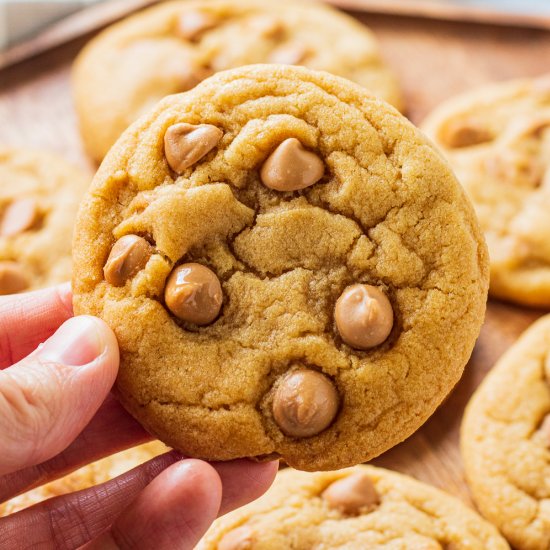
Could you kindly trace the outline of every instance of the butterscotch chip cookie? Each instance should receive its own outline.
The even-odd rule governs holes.
[[[461,430],[461,447],[467,476],[473,497],[481,512],[500,529],[513,546],[520,550],[547,550],[550,545],[550,316],[545,316],[530,327],[496,364],[472,398],[467,407]]]
[[[491,295],[527,305],[550,306],[550,219],[547,214],[550,206],[550,78],[545,78],[496,84],[452,99],[437,108],[424,123],[424,128],[448,158],[459,180],[465,187],[472,200],[488,242],[491,260]]]
[[[6,516],[43,501],[54,497],[85,489],[105,482],[112,479],[168,450],[159,441],[155,441],[123,451],[87,465],[61,478],[31,490],[0,504],[0,517]]]
[[[187,93],[166,98],[150,113],[131,127],[106,157],[81,208],[74,246],[76,265],[73,283],[76,312],[100,315],[117,333],[122,359],[116,389],[125,407],[157,437],[190,456],[220,460],[277,453],[300,469],[334,469],[370,459],[407,437],[429,417],[460,377],[483,320],[488,280],[487,252],[472,209],[446,163],[418,131],[392,107],[368,94],[363,88],[335,76],[292,66],[256,65],[217,74]],[[223,134],[204,151],[201,133],[187,132],[175,141],[168,138],[180,124],[212,127]],[[204,154],[184,169],[177,161],[178,151],[186,158],[196,146]],[[142,253],[134,255],[137,241]]]
[[[55,155],[41,152],[4,148],[0,147],[0,295],[36,289],[71,280],[71,245],[72,231],[79,203],[89,183],[88,176]]]
[[[280,471],[272,488],[260,499],[217,520],[199,544],[196,550],[280,550],[290,548],[294,550],[326,549],[413,550],[505,550],[510,548],[494,527],[457,499],[437,489],[408,477],[384,469],[365,466],[358,466],[350,469],[327,473],[306,473],[290,470]]]
[[[380,57],[378,43],[369,29],[352,18],[331,8],[314,3],[291,0],[239,0],[181,1],[166,2],[132,16],[109,28],[88,44],[77,60],[73,78],[76,106],[83,138],[89,154],[98,161],[102,159],[124,129],[166,95],[188,90],[214,72],[254,63],[297,64],[343,76],[355,81],[396,106],[401,107],[401,98],[396,79]]]

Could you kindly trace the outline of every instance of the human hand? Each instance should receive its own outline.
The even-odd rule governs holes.
[[[152,439],[109,393],[117,374],[119,360],[118,347],[114,334],[100,319],[88,316],[73,317],[69,284],[45,290],[0,298],[0,502],[66,474],[82,465]],[[53,498],[0,520],[0,538],[2,549],[45,548],[129,549],[152,548],[156,550],[193,548],[215,518],[260,496],[272,482],[277,468],[275,463],[261,464],[246,460],[210,464],[200,460],[186,459],[172,450],[106,483],[74,493]]]

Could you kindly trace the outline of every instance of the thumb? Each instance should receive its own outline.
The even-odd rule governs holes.
[[[22,361],[0,372],[0,476],[48,460],[66,448],[89,422],[104,400],[113,385],[118,370],[119,356],[117,341],[111,329],[100,319],[89,316],[80,316],[69,319],[48,340]]]

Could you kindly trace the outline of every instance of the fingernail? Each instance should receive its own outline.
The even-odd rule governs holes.
[[[68,320],[39,348],[38,353],[41,358],[58,362],[70,366],[84,366],[91,362],[98,357],[104,352],[106,344],[101,335],[98,323],[93,316],[77,316]]]

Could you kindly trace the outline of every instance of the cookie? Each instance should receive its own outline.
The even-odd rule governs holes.
[[[354,19],[333,9],[314,2],[247,0],[180,1],[165,2],[132,16],[109,28],[88,44],[76,62],[73,81],[75,102],[82,135],[88,153],[99,162],[125,128],[166,95],[188,90],[214,72],[254,63],[271,63],[304,65],[317,70],[325,70],[355,81],[396,106],[401,107],[401,98],[396,79],[380,57],[377,41],[369,29]]]
[[[546,77],[497,84],[452,99],[437,108],[426,120],[423,127],[448,158],[459,180],[464,186],[473,202],[487,239],[491,260],[491,294],[502,299],[533,306],[550,306],[550,222],[547,214],[550,204],[550,79]]]
[[[217,520],[199,544],[196,550],[280,550],[290,548],[294,550],[327,549],[414,550],[505,550],[510,548],[495,528],[457,499],[437,489],[408,477],[385,469],[366,466],[358,466],[347,470],[311,474],[289,470],[280,472],[271,489],[258,500]]]
[[[416,128],[393,108],[370,95],[364,88],[332,75],[292,66],[258,65],[218,73],[186,93],[166,98],[150,113],[128,129],[104,161],[79,212],[75,243],[74,305],[77,312],[98,315],[115,329],[122,356],[116,387],[121,402],[150,432],[186,455],[215,460],[278,454],[298,469],[334,469],[369,460],[410,435],[429,417],[461,376],[483,320],[488,282],[487,252],[473,210],[447,164]]]
[[[0,295],[10,294],[44,287],[70,280],[71,276],[71,236],[78,205],[89,183],[88,177],[58,157],[48,153],[15,149],[0,148]]]
[[[120,475],[166,451],[166,447],[157,440],[140,446],[123,451],[87,465],[61,478],[29,491],[0,504],[0,517],[6,516],[51,498],[81,490],[103,483]]]
[[[514,547],[520,550],[547,550],[550,545],[550,316],[545,316],[530,327],[496,364],[473,396],[466,410],[461,430],[461,448],[467,477],[474,500],[482,514],[495,524]]]

